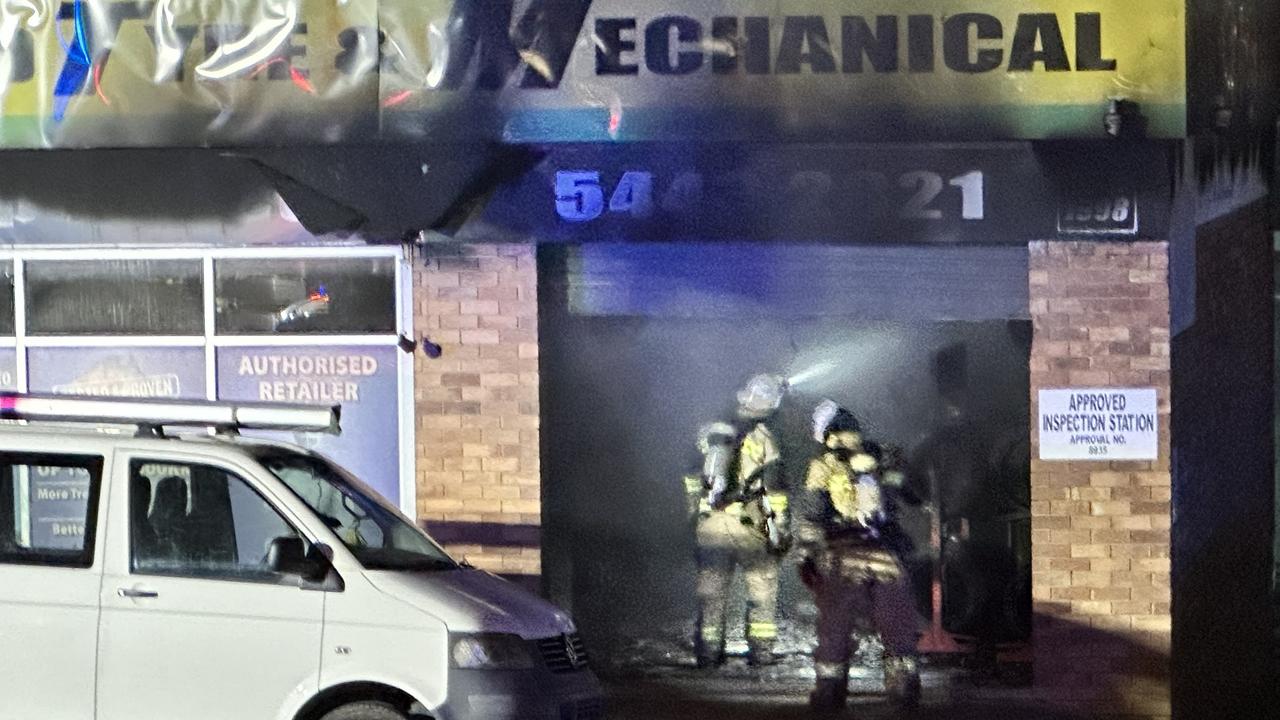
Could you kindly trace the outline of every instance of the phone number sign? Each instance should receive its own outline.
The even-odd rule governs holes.
[[[1157,391],[1153,388],[1135,389],[1043,389],[1039,391],[1039,408],[1037,426],[1039,430],[1039,459],[1044,460],[1156,460],[1159,452]]]
[[[606,146],[563,145],[547,148],[538,167],[498,189],[479,216],[459,234],[459,239],[535,239],[540,242],[651,241],[797,241],[902,244],[1025,244],[1028,240],[1061,237],[1129,239],[1167,236],[1168,176],[1166,157],[1160,147],[1114,147],[1068,152],[1023,144],[1004,144],[973,148],[950,146],[815,146],[707,145],[683,146],[634,144]]]
[[[885,205],[893,202],[897,217],[906,220],[944,220],[947,206],[963,220],[983,220],[985,216],[985,173],[978,169],[949,179],[932,170],[912,170],[892,176],[882,172],[862,171],[843,177],[818,170],[802,170],[794,173],[786,182],[787,195],[799,195],[801,203],[826,198],[836,190],[837,183],[845,184],[851,192],[850,198],[871,201],[879,212],[888,209]],[[687,171],[670,178],[660,197],[656,199],[654,173],[647,171],[625,171],[612,187],[608,187],[597,170],[559,170],[555,174],[556,212],[561,219],[571,222],[591,222],[599,219],[607,212],[641,219],[650,217],[658,209],[667,212],[688,212],[707,201],[707,178],[699,172]],[[960,190],[959,208],[942,196],[949,186]]]

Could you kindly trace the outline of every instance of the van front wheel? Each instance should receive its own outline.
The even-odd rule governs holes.
[[[406,720],[406,716],[389,704],[382,702],[371,701],[346,704],[335,709],[322,716],[321,720]]]

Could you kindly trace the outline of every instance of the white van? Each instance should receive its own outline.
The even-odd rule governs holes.
[[[517,586],[453,560],[409,520],[358,480],[316,454],[292,445],[239,438],[234,429],[336,429],[337,410],[195,403],[124,402],[0,394],[0,418],[57,421],[0,424],[0,720],[398,720],[418,716],[442,720],[590,720],[603,717],[601,690],[570,617]],[[223,432],[165,437],[165,425],[219,427]]]

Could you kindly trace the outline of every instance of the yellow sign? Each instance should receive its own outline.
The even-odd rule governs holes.
[[[357,117],[375,112],[378,80],[375,63],[346,72],[340,62],[358,27],[377,27],[377,3],[371,0],[337,3],[327,0],[173,2],[86,0],[0,0],[0,146],[168,145],[198,143],[262,143],[293,139],[340,140],[359,132],[372,133],[376,120],[361,128]]]
[[[515,142],[670,139],[980,140],[1102,136],[1109,100],[1123,99],[1150,138],[1185,135],[1185,4],[1179,0],[893,0],[658,0],[638,4],[632,0],[345,0],[159,2],[154,0],[0,0],[0,147],[333,142],[367,139],[483,139]]]

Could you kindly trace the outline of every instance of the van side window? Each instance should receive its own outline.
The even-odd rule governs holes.
[[[92,566],[97,522],[97,512],[103,457],[96,456],[26,453],[0,453],[0,563],[49,565],[86,568]]]
[[[135,459],[131,464],[129,494],[131,554],[131,567],[135,573],[280,583],[286,581],[286,577],[271,570],[267,563],[268,551],[278,538],[300,539],[299,535],[260,494],[241,478],[217,467]]]

